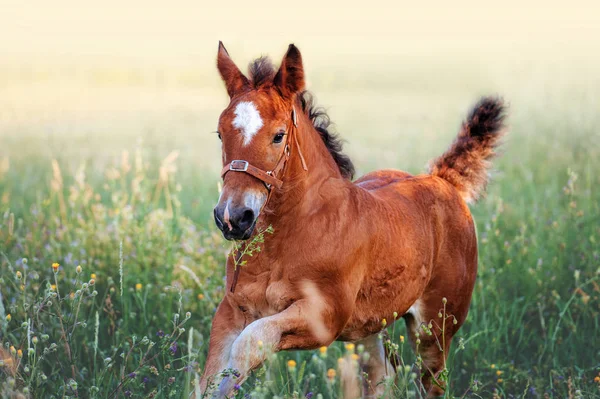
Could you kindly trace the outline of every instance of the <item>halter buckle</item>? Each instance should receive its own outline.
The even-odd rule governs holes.
[[[248,162],[244,160],[234,160],[230,163],[229,168],[230,171],[245,172],[248,170]]]

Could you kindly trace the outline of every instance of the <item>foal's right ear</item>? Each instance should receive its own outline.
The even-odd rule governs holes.
[[[217,67],[222,78],[226,86],[227,91],[231,99],[236,93],[237,93],[249,85],[249,81],[242,73],[232,60],[229,55],[222,42],[220,40],[217,59]]]

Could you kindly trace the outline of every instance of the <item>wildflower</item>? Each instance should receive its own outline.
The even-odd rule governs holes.
[[[125,398],[126,397],[130,397],[132,396],[132,392],[130,390],[126,390],[124,393]]]
[[[287,363],[287,365],[290,370],[291,371],[295,370],[296,366],[296,361],[292,360],[289,360]]]
[[[17,352],[16,351],[15,347],[13,346],[11,346],[10,349],[10,354],[13,356],[15,356]]]
[[[262,349],[264,344],[262,340],[258,340],[257,345],[260,348],[258,349]]]
[[[359,360],[360,356],[357,354],[352,354],[352,360],[357,361]]]
[[[159,330],[156,334],[157,336],[161,338],[164,337],[165,333],[161,330]]]
[[[502,383],[503,381],[502,377],[501,379],[500,377],[497,381],[497,383]]]
[[[347,343],[345,346],[346,350],[350,352],[353,352],[355,348],[355,345],[352,343]]]
[[[237,384],[234,384],[234,389],[235,391],[239,391],[241,388],[241,386]]]
[[[37,344],[39,341],[37,336],[33,336],[32,338],[32,342],[34,345],[38,345]]]
[[[401,343],[404,343],[405,339],[406,338],[402,335],[401,334],[399,338]]]
[[[490,368],[493,369],[497,368],[496,367],[495,364],[491,364]]]
[[[60,265],[58,265],[60,264],[55,262],[55,263],[52,264],[52,269],[54,273],[57,273]]]
[[[11,314],[7,314],[5,318],[7,322],[10,322],[12,318]]]
[[[95,273],[91,273],[90,278],[95,280],[97,277]]]
[[[497,370],[496,373],[497,376],[501,376],[503,373],[503,371],[499,370]]]
[[[204,295],[200,293],[200,294],[197,295],[198,300],[202,300],[204,299]]]
[[[308,392],[305,396],[306,399],[312,399],[313,395],[314,395],[312,391],[310,392]]]
[[[170,347],[169,350],[170,350],[172,355],[175,355],[177,351],[177,342],[173,342]]]
[[[136,377],[136,373],[135,372],[131,372],[133,373],[128,374],[128,377],[132,379],[134,379]]]
[[[137,283],[135,286],[136,291],[141,291],[143,286],[142,285],[141,283]]]
[[[393,312],[393,316],[394,320],[397,319],[398,315],[398,313],[397,312]]]
[[[95,279],[93,278],[89,280],[88,284],[91,286],[95,285]]]
[[[17,271],[16,274],[16,278],[17,280],[21,280],[22,278],[22,273],[19,271]]]
[[[382,322],[382,327],[383,327],[385,328],[387,324],[387,320],[384,318],[383,317],[381,324]]]
[[[156,367],[154,366],[150,366],[149,370],[150,372],[151,373],[157,376],[159,375],[159,373]]]
[[[597,376],[594,378],[594,382],[599,383],[600,385],[600,376]]]
[[[55,285],[57,284],[51,284],[51,291],[56,291],[57,286]]]
[[[327,371],[327,376],[329,380],[333,380],[336,376],[336,372],[335,369],[331,368]]]
[[[327,346],[322,346],[319,348],[319,352],[322,354],[326,354],[327,350]]]
[[[166,370],[170,370],[171,368],[171,364],[169,363],[167,363],[164,368]]]
[[[82,272],[82,268],[79,264],[76,268],[76,273],[79,274]]]
[[[173,384],[175,381],[175,377],[169,377],[168,382],[169,385]]]

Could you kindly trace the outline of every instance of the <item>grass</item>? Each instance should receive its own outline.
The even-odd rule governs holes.
[[[3,99],[2,124],[0,166],[0,391],[5,398],[20,394],[32,397],[188,397],[205,361],[211,318],[223,294],[224,262],[231,247],[214,228],[209,215],[216,198],[219,149],[216,137],[208,135],[224,102],[212,101],[212,89],[198,88],[176,92],[138,85],[133,88],[91,85],[91,95],[60,89],[66,101],[40,115],[31,112],[44,108],[12,86],[6,90],[22,95]],[[447,397],[581,398],[600,397],[600,266],[599,117],[596,96],[599,82],[576,79],[574,75],[515,76],[503,69],[472,81],[464,72],[467,89],[450,81],[433,66],[431,76],[419,75],[410,64],[404,71],[418,80],[405,87],[402,82],[370,92],[358,73],[354,77],[362,91],[352,91],[316,72],[313,84],[323,103],[334,105],[330,113],[349,142],[348,149],[361,172],[383,167],[397,167],[414,172],[449,144],[459,120],[479,92],[502,92],[511,103],[511,130],[487,197],[473,208],[479,234],[480,268],[469,316],[454,342],[450,353]],[[341,380],[368,356],[360,346],[337,344],[311,352],[284,352],[272,357],[240,390],[237,396],[341,398]],[[387,321],[391,348],[399,353],[406,365],[387,389],[393,397],[412,397],[416,389],[412,365],[416,362],[402,322]],[[93,103],[89,115],[75,105],[78,96],[105,96]],[[146,100],[130,109],[140,89],[153,98],[171,99],[157,104]]]

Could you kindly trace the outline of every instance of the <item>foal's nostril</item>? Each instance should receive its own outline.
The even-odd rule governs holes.
[[[220,217],[218,211],[216,207],[214,210],[214,219],[217,226],[221,231],[223,228],[223,222]]]
[[[246,228],[250,226],[254,221],[254,212],[250,209],[246,209],[243,213],[239,224],[241,228]]]

